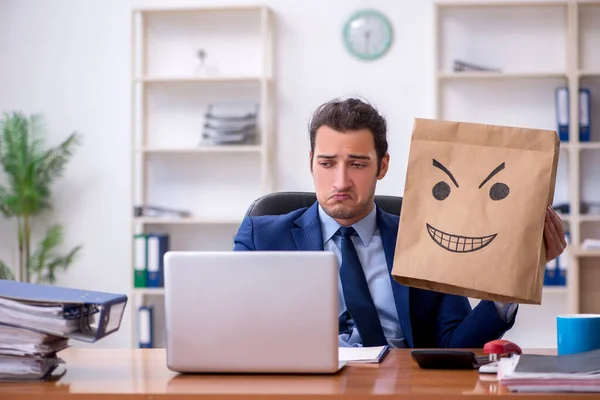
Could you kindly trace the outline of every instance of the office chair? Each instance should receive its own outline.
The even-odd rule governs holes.
[[[316,194],[312,192],[276,192],[262,196],[254,201],[247,210],[246,216],[277,215],[285,214],[300,208],[309,207],[316,201]],[[399,215],[402,203],[402,197],[383,195],[375,195],[375,203],[384,211],[397,216]]]

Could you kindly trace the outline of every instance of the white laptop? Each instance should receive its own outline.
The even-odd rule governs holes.
[[[167,340],[167,364],[169,369],[183,373],[334,373],[344,365],[338,361],[338,265],[334,253],[321,251],[249,252],[171,252],[164,257],[166,330]]]

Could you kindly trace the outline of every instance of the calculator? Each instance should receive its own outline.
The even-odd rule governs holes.
[[[425,369],[477,369],[482,366],[493,362],[488,355],[478,356],[473,352],[464,350],[444,349],[416,349],[411,351],[412,358],[416,361],[420,368]]]

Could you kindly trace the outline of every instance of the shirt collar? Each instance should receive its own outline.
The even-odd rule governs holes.
[[[377,210],[374,203],[372,210],[363,218],[352,225],[365,246],[368,246],[377,226],[376,216]],[[336,233],[341,225],[326,213],[319,204],[318,209],[323,239],[323,244],[326,244]]]

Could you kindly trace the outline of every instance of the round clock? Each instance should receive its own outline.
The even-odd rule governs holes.
[[[344,26],[343,33],[343,39],[346,47],[349,52],[360,59],[369,60],[373,60],[382,57],[388,50],[392,43],[393,30],[390,21],[380,12],[373,10],[361,10],[350,17]]]

